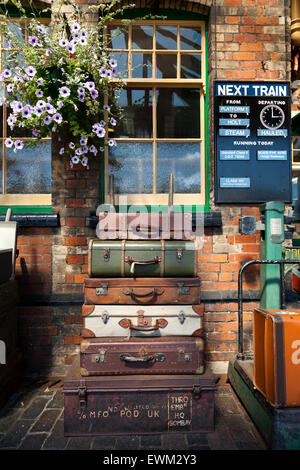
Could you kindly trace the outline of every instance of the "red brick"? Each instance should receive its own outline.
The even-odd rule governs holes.
[[[240,60],[244,61],[245,60],[254,60],[255,58],[255,54],[250,52],[237,52],[233,54],[233,59],[238,61]]]
[[[205,272],[216,272],[220,271],[220,264],[216,263],[208,263],[210,264],[202,263],[204,264],[200,264],[200,271]]]
[[[240,6],[242,5],[241,0],[225,0],[224,5],[227,6]]]
[[[255,243],[257,239],[256,238],[256,234],[251,235],[239,234],[240,235],[235,235],[235,242],[238,243]]]
[[[66,226],[73,226],[71,227],[78,226],[85,226],[85,218],[83,217],[67,217],[66,220]]]
[[[86,187],[86,180],[82,179],[74,179],[70,180],[66,180],[66,188],[71,189],[85,189]]]
[[[232,77],[235,79],[254,79],[256,75],[256,71],[254,70],[249,70],[245,71],[241,70],[235,70],[233,71],[232,72]]]
[[[86,245],[87,243],[86,237],[66,237],[65,240],[66,245]]]
[[[211,262],[215,262],[220,263],[227,262],[228,258],[227,254],[213,254],[211,255],[210,256],[210,260]]]
[[[84,261],[84,256],[82,255],[71,255],[67,256],[67,263],[70,264],[82,264]]]
[[[84,207],[85,202],[84,199],[73,199],[69,198],[67,199],[66,200],[66,206],[67,208],[76,207]]]
[[[241,20],[241,17],[239,16],[226,16],[225,18],[225,22],[229,24],[239,24]]]
[[[260,253],[260,246],[256,244],[246,244],[242,246],[242,251],[248,253]]]
[[[87,276],[85,275],[87,274],[75,274],[74,277],[74,282],[77,283],[83,283]]]
[[[228,272],[224,273],[220,273],[219,276],[219,281],[232,281],[232,273]]]
[[[253,43],[249,44],[241,44],[240,47],[240,51],[243,52],[255,52],[262,51],[262,43]]]
[[[234,37],[234,42],[241,43],[253,43],[257,42],[257,38],[256,35],[252,34],[235,34]]]

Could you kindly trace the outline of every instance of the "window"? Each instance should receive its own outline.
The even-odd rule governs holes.
[[[107,198],[109,175],[114,175],[115,200],[118,205],[119,195],[126,195],[128,204],[161,205],[168,205],[169,176],[172,172],[174,180],[174,205],[193,204],[205,205],[204,110],[206,68],[205,59],[205,22],[187,21],[136,21],[124,30],[120,23],[111,23],[108,31],[110,55],[118,61],[118,70],[126,84],[125,88],[116,92],[117,101],[124,113],[114,131],[114,138],[118,144],[106,150],[105,161],[106,174],[105,191]]]
[[[11,130],[7,123],[7,118],[11,111],[4,104],[0,109],[2,124],[0,131],[0,205],[51,205],[51,137],[45,139],[39,144],[35,146],[30,146],[24,145],[24,149],[18,150],[15,154],[12,148],[5,148],[4,141],[8,135],[14,140],[21,138],[24,143],[32,141],[32,132],[18,127]],[[28,36],[28,32],[27,25],[29,20],[17,19],[10,20],[9,28],[18,36],[18,48],[12,49],[11,45],[2,36],[1,41],[1,72],[6,68],[8,59],[15,59],[19,65],[24,63],[24,56],[21,51],[26,47]],[[1,89],[1,97],[5,98],[7,91],[4,83]],[[49,23],[48,18],[39,20],[44,23]]]

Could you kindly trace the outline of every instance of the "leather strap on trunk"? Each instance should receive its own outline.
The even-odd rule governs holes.
[[[163,277],[164,277],[165,273],[165,240],[161,240],[161,265],[160,276]]]
[[[121,277],[125,277],[125,256],[126,244],[126,240],[122,240],[121,257]]]

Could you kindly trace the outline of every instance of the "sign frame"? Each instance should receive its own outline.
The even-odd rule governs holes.
[[[232,203],[249,204],[258,204],[270,201],[279,201],[290,204],[292,200],[291,137],[291,112],[290,81],[250,81],[214,80],[214,123],[215,203],[220,204]]]

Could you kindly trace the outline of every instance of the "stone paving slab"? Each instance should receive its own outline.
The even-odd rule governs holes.
[[[155,451],[174,450],[178,451],[237,450],[267,450],[267,447],[229,384],[225,383],[218,384],[215,394],[215,428],[213,432],[207,433],[177,433],[127,436],[129,435],[109,435],[94,437],[64,437],[64,398],[62,388],[62,381],[54,388],[49,387],[46,381],[41,383],[32,381],[29,386],[20,384],[20,388],[0,411],[0,450],[43,450],[48,451],[58,450],[131,451]]]

